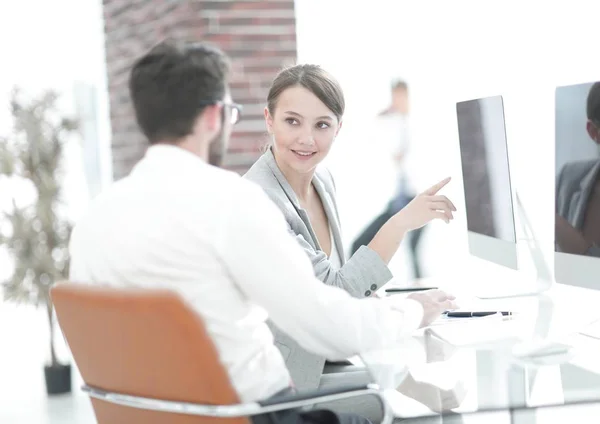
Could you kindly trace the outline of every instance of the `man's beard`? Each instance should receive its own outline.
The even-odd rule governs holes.
[[[222,167],[224,161],[227,148],[227,144],[225,139],[225,135],[222,130],[216,137],[214,141],[210,145],[209,152],[208,163],[214,166]]]

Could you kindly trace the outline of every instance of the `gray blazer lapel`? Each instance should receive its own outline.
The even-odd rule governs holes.
[[[577,229],[582,229],[586,211],[586,207],[592,190],[595,184],[598,173],[600,170],[600,161],[595,165],[594,165],[581,181],[579,189],[573,196],[571,200],[571,204],[573,212],[573,221]]]
[[[298,211],[301,209],[298,198],[292,188],[283,174],[279,168],[277,164],[273,154],[270,147],[264,155],[268,166],[286,195],[290,201]]]
[[[282,189],[298,213],[307,229],[311,237],[311,242],[317,250],[322,250],[310,221],[308,214],[301,206],[297,197],[293,189],[279,168],[277,164],[271,149],[269,149],[265,154],[266,162]]]
[[[328,219],[329,224],[332,230],[335,243],[343,265],[345,262],[345,257],[341,235],[341,226],[334,206],[334,202],[330,194],[325,188],[323,183],[316,173],[313,179],[313,184],[316,190],[319,195]]]
[[[581,201],[583,191],[579,190],[571,196],[569,211],[568,221],[573,224],[576,229],[581,229],[583,222],[585,210],[584,205]]]

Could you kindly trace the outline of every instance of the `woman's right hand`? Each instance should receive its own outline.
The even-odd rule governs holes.
[[[402,228],[408,231],[417,229],[422,227],[434,219],[440,219],[448,223],[454,218],[452,212],[457,210],[451,201],[446,196],[436,194],[452,179],[448,177],[418,195],[392,218],[398,221]]]

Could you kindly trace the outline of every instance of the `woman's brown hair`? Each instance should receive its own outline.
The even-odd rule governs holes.
[[[273,116],[275,111],[278,99],[282,92],[291,87],[300,86],[305,88],[311,92],[333,112],[339,122],[344,114],[345,106],[345,102],[343,92],[339,83],[327,72],[317,65],[305,64],[301,64],[289,67],[279,72],[272,84],[267,97],[267,106],[269,113]]]

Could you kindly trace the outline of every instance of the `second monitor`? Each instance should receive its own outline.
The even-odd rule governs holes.
[[[556,159],[555,170],[556,174],[555,201],[555,279],[560,283],[600,290],[600,82],[559,87],[556,91]]]

